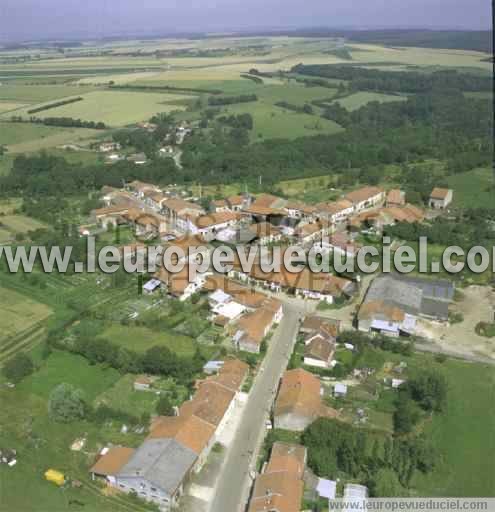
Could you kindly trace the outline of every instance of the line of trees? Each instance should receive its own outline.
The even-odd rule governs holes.
[[[33,114],[37,113],[51,109],[81,101],[83,100],[83,97],[77,97],[75,98],[71,98],[64,100],[62,100],[52,103],[35,108],[31,109],[26,112],[29,114]]]
[[[489,76],[464,73],[460,73],[456,70],[438,71],[431,73],[427,73],[411,71],[404,72],[394,71],[384,71],[359,67],[352,64],[335,65],[329,64],[318,64],[310,65],[298,64],[291,69],[292,73],[317,77],[343,80],[351,82],[351,88],[355,90],[363,90],[410,93],[427,93],[435,90],[439,92],[454,89],[465,91],[492,91],[492,78]]]
[[[230,105],[240,103],[254,102],[258,100],[258,97],[254,94],[245,94],[243,95],[233,96],[211,97],[208,98],[208,104],[211,106],[217,106]]]
[[[79,128],[102,129],[106,129],[107,127],[104,122],[86,121],[69,117],[49,117],[43,118],[31,117],[27,120],[25,120],[21,117],[17,116],[12,116],[11,119],[12,122],[25,122],[41,124],[48,126],[70,127]]]

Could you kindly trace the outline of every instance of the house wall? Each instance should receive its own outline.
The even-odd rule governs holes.
[[[117,475],[115,478],[115,483],[112,485],[121,491],[128,493],[134,492],[141,498],[159,505],[162,510],[168,511],[176,502],[178,497],[182,492],[182,486],[174,496],[170,496],[167,492],[157,487],[146,479],[142,478],[120,477]]]
[[[280,415],[274,417],[274,427],[278,429],[282,429],[296,431],[302,431],[311,424],[314,420],[314,418],[294,413],[290,413],[286,414]]]
[[[316,359],[308,357],[304,357],[304,363],[305,365],[317,367],[322,368],[328,368],[329,366],[328,362],[323,361]]]

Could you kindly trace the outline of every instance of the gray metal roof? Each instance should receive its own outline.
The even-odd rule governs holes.
[[[390,306],[398,307],[409,315],[422,315],[443,320],[448,319],[448,310],[449,304],[453,299],[455,288],[454,284],[446,280],[437,280],[426,278],[405,276],[400,274],[388,274],[377,277],[372,283],[366,295],[365,302],[379,300]],[[374,316],[379,318],[379,314]]]
[[[376,301],[382,301],[388,304],[399,308],[410,314],[419,314],[421,309],[422,295],[422,290],[412,284],[407,283],[400,280],[391,275],[384,275],[376,278],[372,283],[367,293],[365,302]]]
[[[185,447],[173,439],[151,439],[145,441],[134,453],[130,459],[116,476],[124,478],[142,478],[171,495],[175,492],[196,460],[197,456],[193,451]]]

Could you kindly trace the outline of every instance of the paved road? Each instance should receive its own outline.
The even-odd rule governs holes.
[[[247,404],[233,443],[230,448],[218,482],[215,496],[210,507],[210,512],[237,512],[243,509],[247,501],[250,482],[249,474],[251,470],[255,469],[256,455],[263,441],[265,430],[265,423],[278,387],[279,380],[288,363],[289,356],[292,352],[297,334],[299,320],[304,310],[300,306],[293,304],[285,304],[283,319],[269,342],[269,349],[251,390]]]

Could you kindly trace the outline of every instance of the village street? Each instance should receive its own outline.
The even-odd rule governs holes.
[[[284,316],[280,324],[274,333],[269,344],[268,352],[256,378],[243,414],[242,419],[221,471],[221,476],[213,499],[210,505],[210,512],[228,511],[237,512],[244,506],[247,500],[250,487],[252,471],[255,471],[257,455],[262,444],[266,430],[265,424],[277,391],[280,378],[286,367],[294,346],[301,316],[305,313],[305,303],[301,301],[286,301],[284,305]]]

